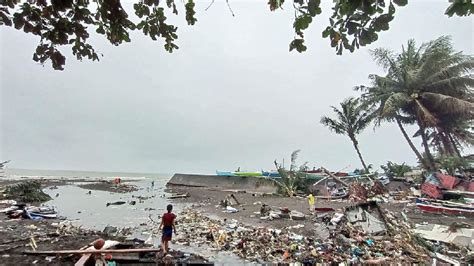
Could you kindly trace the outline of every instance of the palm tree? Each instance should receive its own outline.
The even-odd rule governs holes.
[[[417,48],[414,40],[409,40],[407,46],[402,48],[402,52],[397,54],[387,49],[380,48],[372,51],[372,55],[377,63],[383,67],[387,72],[386,76],[372,75],[368,76],[372,83],[370,87],[361,86],[357,88],[363,91],[363,99],[373,106],[377,105],[378,114],[380,118],[397,121],[401,130],[403,131],[397,118],[406,117],[419,126],[418,134],[422,140],[424,151],[428,159],[424,164],[427,169],[435,169],[435,163],[429,147],[429,138],[426,130],[438,127],[441,117],[449,117],[453,120],[460,118],[467,120],[472,119],[474,114],[473,93],[471,88],[474,87],[474,80],[472,74],[474,67],[474,60],[472,56],[468,56],[454,50],[451,43],[450,37],[443,36],[435,40],[424,44]],[[419,158],[419,152],[415,152]]]
[[[337,115],[337,119],[334,119],[324,116],[321,119],[321,123],[326,126],[331,130],[338,134],[346,135],[350,138],[362,164],[364,168],[368,174],[369,170],[361,154],[358,146],[358,142],[356,136],[366,128],[370,124],[373,119],[372,111],[366,109],[364,105],[361,104],[359,99],[351,97],[343,101],[340,105],[341,109],[331,106],[333,110]]]
[[[402,134],[419,161],[425,168],[429,168],[429,166],[410,138],[403,125],[413,125],[416,121],[413,117],[401,115],[398,110],[391,108],[385,108],[385,105],[388,99],[395,100],[397,96],[392,94],[396,93],[382,84],[376,84],[374,80],[374,87],[358,86],[355,89],[363,92],[361,98],[364,105],[367,109],[374,110],[375,125],[380,126],[382,122],[395,122],[402,133]]]

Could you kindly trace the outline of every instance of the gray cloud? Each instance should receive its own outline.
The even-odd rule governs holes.
[[[473,54],[473,18],[449,18],[443,15],[447,1],[417,1],[398,11],[389,31],[380,34],[379,41],[367,48],[339,56],[330,48],[328,40],[321,38],[321,32],[328,23],[329,2],[324,4],[324,14],[316,19],[307,33],[308,52],[301,54],[287,52],[292,37],[292,12],[289,6],[279,12],[270,12],[265,1],[231,1],[236,17],[231,16],[224,3],[216,3],[206,12],[207,1],[197,3],[198,21],[194,27],[185,25],[183,17],[172,18],[179,26],[179,50],[172,54],[165,53],[161,42],[154,42],[138,34],[132,34],[132,43],[115,48],[100,38],[92,38],[93,43],[104,56],[100,62],[77,62],[69,55],[65,71],[60,72],[38,65],[30,60],[38,39],[5,27],[0,28],[1,62],[1,129],[0,158],[13,160],[11,167],[24,168],[100,170],[154,172],[175,172],[180,171],[210,173],[217,169],[232,170],[239,167],[251,170],[270,169],[275,158],[287,157],[294,149],[303,149],[299,159],[316,166],[324,165],[336,170],[350,165],[349,170],[359,166],[357,155],[346,137],[333,134],[319,124],[320,116],[330,113],[329,105],[336,105],[346,97],[354,95],[353,86],[367,83],[368,73],[382,73],[368,55],[368,48],[385,47],[398,50],[411,37],[421,43],[447,34],[452,35],[456,49]],[[385,125],[375,131],[369,129],[360,136],[361,150],[369,162],[377,166],[388,160],[415,163],[415,158],[395,125]]]

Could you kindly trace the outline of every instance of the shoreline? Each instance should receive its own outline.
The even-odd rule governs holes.
[[[178,232],[169,247],[189,251],[205,250],[200,254],[202,259],[212,261],[220,255],[224,263],[226,259],[222,252],[231,252],[238,257],[233,263],[257,262],[276,263],[302,262],[303,258],[318,258],[315,263],[321,260],[326,262],[345,261],[347,257],[334,257],[332,261],[311,249],[311,245],[307,241],[312,239],[324,241],[318,244],[321,248],[325,241],[333,241],[332,230],[326,230],[327,224],[321,214],[311,214],[308,207],[307,199],[299,197],[288,198],[266,193],[247,192],[242,189],[224,189],[217,187],[193,187],[169,185],[160,189],[169,193],[186,194],[187,197],[167,200],[176,206],[184,206],[181,213],[177,208],[178,220],[177,228]],[[302,239],[297,241],[293,240],[284,243],[276,239],[279,247],[264,254],[257,255],[235,249],[239,234],[234,228],[245,228],[252,231],[262,239],[266,239],[266,232],[269,230],[273,232],[278,231],[284,232],[279,236],[287,239],[292,235]],[[393,220],[401,221],[405,218],[401,213],[402,209],[408,218],[409,223],[428,223],[448,225],[461,221],[459,217],[434,214],[421,213],[410,200],[396,203],[379,203],[380,208],[393,215]],[[97,180],[89,180],[85,182],[64,178],[60,179],[40,179],[43,188],[49,188],[55,186],[71,185],[80,188],[84,183],[99,191],[107,192],[111,195],[132,195],[144,193],[143,188],[130,192],[117,193],[113,183],[108,181],[101,181],[103,187],[95,187]],[[218,245],[202,236],[209,234],[203,226],[198,223],[194,224],[185,216],[194,215],[192,212],[199,212],[198,221],[211,221],[212,225],[226,231],[233,240],[224,245]],[[302,212],[305,216],[305,220],[281,219],[265,220],[261,219],[259,213],[262,203],[274,209],[286,208],[293,211]],[[357,204],[342,200],[332,201],[317,199],[315,206],[321,208],[332,208],[338,213],[343,213],[345,209],[357,207]],[[232,193],[239,203],[232,206],[239,210],[235,213],[224,212],[224,208],[218,204]],[[136,225],[134,229],[146,232],[153,232],[156,237],[161,233],[156,231],[156,225],[144,222]],[[294,245],[300,246],[301,252],[292,250],[290,257],[285,258],[285,251]],[[179,225],[181,219],[185,221],[184,225],[195,227],[202,233],[190,231]],[[13,183],[20,180],[0,180],[0,187]],[[472,219],[462,219],[461,222],[474,226]],[[397,262],[391,254],[384,262]],[[371,250],[365,244],[357,240],[356,244]],[[125,181],[127,185],[137,185],[136,181]],[[410,262],[429,262],[420,257],[420,261],[415,260]],[[236,227],[229,230],[229,224]],[[217,239],[219,235],[213,234],[213,238]],[[383,238],[378,237],[379,241],[384,241]],[[265,262],[264,258],[272,258]],[[185,241],[183,246],[183,238],[190,241]],[[262,249],[262,246],[252,248]],[[118,205],[117,211],[122,210]],[[363,260],[368,261],[371,256]],[[315,254],[309,255],[308,251]],[[335,243],[329,242],[335,247]]]
[[[9,218],[5,213],[0,213],[0,233],[2,237],[0,244],[0,256],[2,260],[1,265],[27,264],[48,265],[73,265],[82,255],[67,255],[63,256],[26,254],[22,252],[38,250],[42,251],[61,250],[76,250],[92,244],[97,239],[113,240],[118,241],[123,245],[136,248],[150,247],[150,244],[144,245],[145,239],[132,238],[132,231],[140,229],[138,224],[133,228],[110,225],[105,227],[103,231],[84,227],[74,219],[60,215],[59,218],[35,220],[21,218],[13,219]],[[8,180],[0,179],[0,192],[10,185],[30,181],[38,181],[41,185],[41,190],[50,189],[56,189],[63,186],[74,186],[84,190],[89,189],[119,195],[130,194],[137,191],[137,185],[128,180],[117,186],[110,181],[102,180],[76,179],[63,178],[41,179],[34,179]],[[145,260],[140,259],[144,262],[165,263],[209,263],[203,257],[193,253],[176,250],[170,250],[171,257],[158,257],[152,256]],[[2,202],[2,195],[0,195],[0,210],[12,206],[8,202],[15,199],[11,198]],[[42,203],[27,203],[28,206],[48,205],[49,201]],[[139,262],[139,257],[125,259],[127,260]],[[91,187],[81,188],[90,184]],[[116,256],[119,261],[121,256]]]

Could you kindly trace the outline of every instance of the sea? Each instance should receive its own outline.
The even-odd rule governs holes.
[[[150,234],[152,227],[157,225],[168,204],[173,204],[173,211],[178,214],[182,209],[191,205],[184,203],[178,204],[166,198],[171,194],[166,188],[166,184],[173,174],[134,173],[116,172],[73,171],[61,170],[38,170],[5,168],[0,173],[0,178],[12,180],[39,179],[64,179],[67,183],[66,185],[46,187],[43,191],[53,199],[42,204],[46,206],[53,207],[59,215],[75,225],[94,230],[102,230],[109,226],[120,228],[132,228],[131,238],[152,239],[157,247],[160,243],[160,236],[154,236]],[[229,252],[213,251],[204,246],[184,246],[172,244],[171,248],[187,252],[197,253],[220,265],[238,264],[252,265],[252,263],[246,262]],[[123,193],[84,189],[76,185],[82,184],[76,180],[98,181],[103,180],[112,180],[119,176],[123,183],[138,186],[138,191]],[[113,203],[119,201],[126,201],[124,205],[113,205],[107,206],[107,203]],[[145,198],[141,203],[138,197]],[[137,202],[133,205],[129,203],[133,201]],[[74,179],[76,182],[67,182]],[[91,182],[84,182],[85,185]]]

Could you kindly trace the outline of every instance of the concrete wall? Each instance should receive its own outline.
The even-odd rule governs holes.
[[[257,177],[233,176],[200,175],[190,174],[183,174],[177,173],[168,181],[167,186],[189,186],[202,187],[213,188],[221,190],[231,189],[240,190],[244,190],[248,192],[255,192],[272,193],[277,191],[277,187],[269,182],[256,182],[260,179]]]

